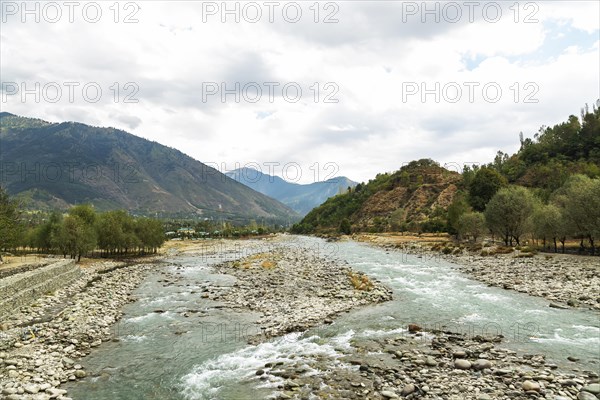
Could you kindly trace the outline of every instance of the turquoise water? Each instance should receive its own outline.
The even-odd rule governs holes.
[[[600,359],[600,325],[597,312],[582,310],[561,310],[549,308],[546,300],[487,286],[462,275],[450,262],[428,256],[419,257],[372,247],[354,242],[329,243],[317,238],[289,237],[285,244],[293,251],[311,251],[348,262],[352,267],[380,280],[394,289],[394,301],[345,313],[331,325],[320,326],[303,333],[294,333],[257,346],[246,345],[245,337],[261,332],[254,323],[256,316],[245,311],[220,308],[220,304],[200,297],[202,287],[208,284],[225,287],[236,281],[233,277],[211,273],[211,264],[245,255],[234,251],[212,257],[175,257],[167,270],[181,279],[174,285],[166,286],[160,273],[152,274],[136,291],[137,301],[126,306],[125,315],[114,331],[119,341],[105,343],[82,362],[91,376],[80,382],[68,385],[69,393],[74,399],[266,399],[278,382],[260,382],[253,373],[266,363],[314,354],[336,355],[336,349],[345,347],[353,337],[368,337],[403,334],[408,323],[416,323],[426,328],[451,330],[455,332],[488,336],[504,335],[506,347],[525,352],[546,354],[549,360],[566,368],[575,365],[566,361],[567,356],[581,357],[580,367],[597,370]]]

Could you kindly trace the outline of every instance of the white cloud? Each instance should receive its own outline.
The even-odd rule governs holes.
[[[339,166],[338,173],[356,180],[367,180],[379,172],[394,170],[412,159],[430,157],[444,163],[489,162],[497,150],[514,151],[518,145],[518,133],[533,134],[541,125],[560,122],[599,96],[598,42],[582,42],[583,33],[598,35],[598,2],[536,2],[538,9],[525,9],[522,2],[517,23],[511,3],[502,3],[502,18],[494,24],[477,13],[472,24],[465,17],[456,23],[421,22],[421,15],[406,15],[406,2],[338,2],[337,24],[314,23],[311,3],[303,3],[303,17],[299,23],[289,24],[276,12],[274,24],[264,20],[258,23],[221,23],[217,15],[203,23],[202,2],[163,2],[139,2],[138,24],[114,23],[106,2],[102,21],[93,25],[78,18],[75,23],[22,23],[12,16],[2,23],[0,54],[1,80],[27,84],[57,82],[63,86],[63,97],[56,103],[12,96],[3,99],[1,110],[55,121],[74,120],[95,125],[114,126],[176,148],[200,160],[224,165],[226,169],[251,162],[301,163],[305,182],[328,173],[323,166],[329,162]],[[222,102],[219,94],[202,98],[207,82],[225,82],[228,88],[255,82],[262,88],[262,100],[254,104],[243,99],[255,93],[250,89],[237,104],[232,93]],[[79,89],[87,83],[97,83],[104,91],[98,103],[86,102]],[[302,86],[302,98],[294,103],[284,100],[281,89],[286,83],[297,83]],[[502,89],[502,97],[496,104],[485,100],[481,87],[494,83]],[[437,87],[448,90],[438,103],[430,93],[422,103],[420,89]],[[79,82],[74,102],[67,101],[65,82]],[[459,102],[447,101],[456,85],[463,91]],[[468,82],[476,82],[475,101],[468,101]],[[267,82],[278,82],[273,100],[269,102]],[[419,87],[419,93],[402,99],[407,89]],[[538,22],[522,23],[531,12]],[[320,9],[319,20],[335,9]],[[328,94],[338,103],[323,103]],[[128,94],[138,103],[122,102]],[[527,94],[538,103],[524,103]],[[319,102],[314,101],[317,82]],[[122,8],[119,18],[128,15]]]

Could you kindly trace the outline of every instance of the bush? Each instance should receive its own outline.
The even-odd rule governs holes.
[[[494,253],[497,254],[509,254],[513,252],[514,251],[513,247],[507,246],[499,246],[495,249]]]
[[[368,277],[368,276],[360,273],[356,273],[350,272],[349,275],[351,283],[356,290],[367,291],[372,290],[374,286],[372,281]]]
[[[347,218],[343,218],[341,222],[339,228],[339,233],[341,233],[346,235],[350,235],[351,233],[351,226],[350,222]]]

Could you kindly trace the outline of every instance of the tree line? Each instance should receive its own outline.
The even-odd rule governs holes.
[[[566,240],[571,238],[580,240],[580,251],[585,249],[585,243],[589,244],[592,256],[596,251],[596,242],[600,236],[600,179],[578,174],[570,177],[564,184],[550,195],[547,202],[535,194],[533,190],[520,186],[501,184],[481,208],[480,199],[470,200],[462,195],[458,195],[448,209],[449,222],[459,237],[475,241],[489,232],[499,238],[507,245],[520,245],[524,237],[541,241],[543,247],[551,246],[557,253],[559,242],[564,253]]]
[[[39,252],[59,254],[79,260],[83,256],[98,249],[103,256],[110,256],[134,253],[140,254],[155,253],[165,240],[164,229],[162,223],[155,219],[141,217],[135,218],[123,210],[119,210],[97,213],[91,205],[80,205],[71,207],[66,215],[56,212],[52,213],[46,221],[34,227],[25,227],[21,222],[19,209],[17,201],[9,198],[8,194],[0,187],[0,251],[12,250],[21,247],[33,249]]]
[[[395,172],[378,174],[374,179],[358,185],[347,193],[333,197],[314,209],[291,229],[295,233],[405,232],[446,232],[471,237],[479,237],[490,232],[508,244],[518,242],[524,234],[541,240],[544,245],[569,239],[580,239],[580,248],[587,242],[594,252],[598,235],[588,225],[599,226],[593,200],[594,196],[599,197],[597,183],[600,178],[600,100],[590,109],[587,105],[581,110],[581,118],[572,115],[565,121],[550,127],[543,126],[532,138],[525,138],[520,134],[520,150],[511,156],[499,151],[492,162],[482,165],[465,166],[460,174],[442,168],[435,161],[427,159],[412,161]],[[449,206],[435,201],[437,195],[447,188],[453,200]],[[382,198],[389,199],[385,192],[398,193],[397,205],[391,203],[380,206]],[[494,212],[504,206],[504,217]],[[420,197],[409,197],[419,191]],[[513,201],[521,205],[508,204]],[[490,204],[498,192],[498,197]]]

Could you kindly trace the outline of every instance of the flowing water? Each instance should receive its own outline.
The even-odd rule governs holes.
[[[286,245],[314,251],[346,261],[354,268],[378,279],[394,289],[394,301],[353,311],[341,316],[331,325],[316,327],[307,332],[290,334],[256,346],[246,345],[245,336],[260,332],[255,324],[256,314],[223,308],[212,300],[202,299],[197,291],[204,285],[229,286],[236,278],[212,273],[210,265],[223,260],[223,256],[192,258],[188,256],[173,258],[169,271],[180,274],[180,286],[163,286],[159,272],[150,276],[135,292],[139,300],[126,306],[124,317],[114,329],[119,342],[107,342],[82,361],[91,376],[83,381],[69,385],[69,395],[77,400],[122,399],[266,399],[273,391],[273,385],[256,380],[254,372],[266,363],[285,359],[291,355],[298,357],[315,354],[337,355],[336,350],[348,346],[352,338],[405,334],[407,323],[416,323],[425,328],[443,328],[454,332],[485,336],[504,335],[506,347],[523,352],[546,354],[548,360],[567,368],[566,356],[580,357],[585,368],[598,370],[600,361],[600,323],[597,313],[585,310],[562,310],[549,308],[546,300],[487,286],[472,280],[459,272],[451,263],[429,256],[420,257],[377,248],[354,242],[328,243],[316,238],[291,237]]]

